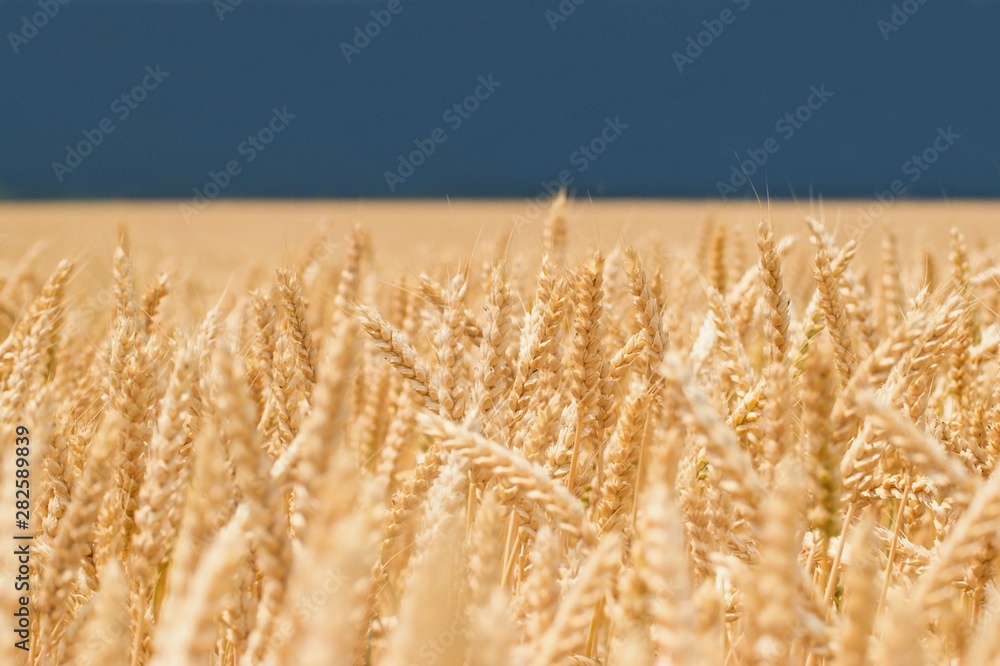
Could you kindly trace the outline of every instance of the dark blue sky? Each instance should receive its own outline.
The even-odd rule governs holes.
[[[1000,2],[964,0],[803,2],[790,0],[719,0],[695,2],[564,0],[560,1],[383,0],[375,2],[96,2],[92,0],[1,0],[0,5],[0,196],[9,198],[176,197],[207,197],[534,196],[562,178],[577,195],[738,198],[753,196],[740,171],[752,172],[750,183],[774,196],[870,196],[901,179],[907,196],[983,197],[1000,195]]]

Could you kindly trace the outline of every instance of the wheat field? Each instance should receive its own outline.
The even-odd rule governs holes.
[[[1000,249],[986,204],[897,205],[885,221],[856,225],[857,206],[610,206],[560,197],[541,213],[510,220],[524,205],[384,206],[378,222],[353,224],[372,210],[350,203],[323,220],[324,206],[217,207],[190,227],[177,223],[176,207],[4,206],[0,211],[0,509],[9,545],[0,552],[1,663],[44,665],[445,665],[1000,664],[1000,475],[991,475],[1000,453]]]

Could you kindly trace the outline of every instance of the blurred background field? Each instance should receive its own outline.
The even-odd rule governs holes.
[[[478,266],[504,250],[529,264],[539,258],[546,207],[534,208],[526,200],[392,201],[381,200],[313,201],[252,200],[215,202],[186,222],[179,202],[8,202],[0,205],[0,264],[12,266],[34,253],[44,274],[61,258],[73,257],[79,269],[73,283],[82,290],[107,283],[119,225],[129,229],[139,285],[146,284],[164,270],[185,277],[194,314],[207,312],[223,288],[243,290],[276,266],[296,264],[324,228],[329,239],[317,249],[338,264],[344,257],[343,240],[355,224],[361,224],[372,234],[373,260],[382,276],[416,275],[435,260],[449,273],[471,263]],[[792,257],[807,258],[813,253],[804,219],[808,216],[821,217],[842,241],[857,239],[861,260],[875,267],[884,225],[892,228],[899,238],[901,251],[913,256],[927,249],[946,262],[949,229],[955,225],[966,233],[973,250],[994,239],[1000,204],[984,201],[897,202],[866,226],[858,223],[873,206],[873,201],[804,201],[740,202],[570,199],[567,215],[570,251],[582,256],[598,237],[605,252],[626,240],[677,261],[694,261],[693,250],[709,236],[714,225],[724,225],[731,235],[733,250],[751,262],[756,254],[755,228],[762,215],[771,215],[778,234],[795,240]]]
[[[251,200],[214,202],[186,223],[178,202],[10,202],[0,205],[0,257],[9,263],[40,242],[44,257],[111,255],[119,223],[129,226],[137,262],[170,256],[203,270],[231,273],[235,268],[258,262],[273,265],[298,254],[321,225],[329,225],[332,238],[343,237],[356,222],[370,229],[380,262],[397,263],[401,274],[424,261],[408,263],[411,256],[431,253],[469,259],[475,249],[485,258],[500,244],[530,255],[538,252],[545,207],[535,216],[525,200],[391,201],[380,200],[318,201]],[[863,253],[878,246],[880,225],[891,225],[904,244],[928,242],[932,247],[947,248],[948,230],[956,225],[966,232],[972,245],[996,232],[1000,204],[987,201],[947,201],[899,202],[857,235],[858,222],[872,201],[789,201],[720,203],[715,201],[599,200],[570,200],[568,210],[571,248],[582,252],[596,235],[607,250],[622,240],[657,240],[665,248],[697,239],[708,222],[724,224],[738,237],[751,243],[761,214],[770,214],[778,232],[807,239],[804,216],[822,217],[841,238],[857,237]]]

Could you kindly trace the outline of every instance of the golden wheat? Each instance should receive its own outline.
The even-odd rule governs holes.
[[[415,272],[379,263],[378,249],[361,226],[350,232],[339,264],[327,227],[286,267],[243,267],[245,288],[206,284],[182,271],[154,272],[134,260],[125,231],[111,258],[108,307],[85,307],[69,261],[44,276],[34,254],[0,274],[0,430],[8,443],[30,430],[31,450],[22,464],[12,444],[0,451],[5,521],[16,513],[15,470],[31,468],[30,588],[14,588],[17,559],[1,556],[0,614],[14,627],[27,594],[30,622],[24,642],[4,627],[3,664],[220,665],[775,664],[1000,664],[1000,477],[992,474],[1000,453],[1000,335],[996,334],[1000,268],[992,247],[972,247],[956,229],[947,257],[885,228],[876,262],[863,263],[863,238],[839,239],[814,217],[801,222],[811,244],[779,236],[766,216],[751,230],[713,221],[694,247],[577,248],[567,199],[558,196],[540,233],[541,261],[507,253],[503,241],[480,267],[446,243]],[[216,303],[204,313],[184,297]]]

